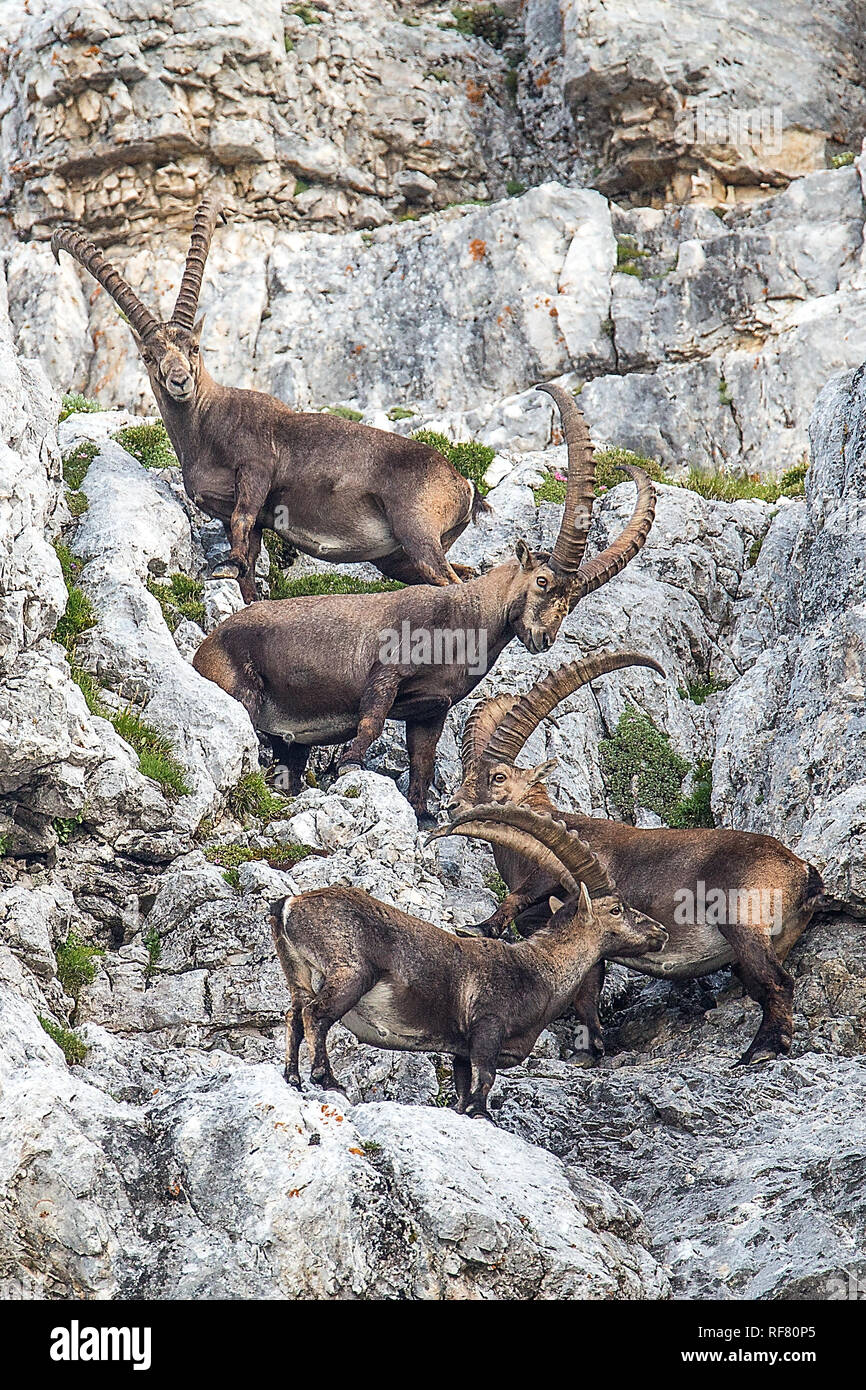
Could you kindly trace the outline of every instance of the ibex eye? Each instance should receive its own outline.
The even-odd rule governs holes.
[[[542,576],[539,576],[536,581],[537,586],[541,589],[547,589],[548,582],[546,578]]]

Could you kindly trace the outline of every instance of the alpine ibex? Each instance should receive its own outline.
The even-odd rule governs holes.
[[[244,704],[256,728],[270,735],[298,785],[311,746],[351,742],[341,758],[342,768],[359,764],[389,718],[405,721],[410,764],[408,798],[419,819],[425,817],[436,748],[449,709],[472,691],[515,636],[534,654],[550,648],[564,619],[580,599],[617,574],[641,549],[652,523],[655,501],[653,486],[641,468],[624,466],[637,485],[637,506],[622,534],[598,556],[584,560],[593,496],[594,465],[587,427],[572,395],[556,386],[544,386],[560,409],[568,447],[569,473],[563,519],[552,553],[532,554],[523,540],[517,542],[515,557],[470,582],[444,588],[421,587],[367,595],[331,595],[259,603],[228,618],[209,635],[196,652],[194,667]]]
[[[739,1064],[758,1063],[789,1052],[793,1033],[793,979],[781,964],[816,912],[828,904],[819,873],[772,836],[725,829],[647,829],[560,810],[552,802],[542,780],[552,764],[520,768],[515,760],[531,734],[562,700],[601,674],[630,665],[658,666],[648,658],[632,653],[602,655],[567,664],[542,679],[523,697],[498,696],[477,706],[466,723],[462,746],[463,781],[448,810],[458,818],[477,804],[518,805],[555,818],[582,838],[616,882],[625,903],[659,921],[669,934],[663,951],[624,962],[637,971],[662,978],[696,978],[733,964],[748,995],[762,1006],[762,1022]],[[496,862],[510,892],[493,915],[475,930],[498,933],[513,919],[520,930],[531,931],[548,917],[547,899],[556,889],[555,876],[509,848],[495,847]],[[573,1004],[579,1019],[589,1033],[588,1061],[605,1053],[597,1006],[605,971],[603,962],[588,976]]]
[[[499,941],[463,939],[378,901],[354,887],[329,887],[276,901],[271,907],[271,925],[277,952],[291,991],[291,1007],[286,1016],[286,1081],[300,1089],[299,1049],[306,1036],[314,1085],[340,1090],[331,1070],[326,1044],[330,1027],[339,1020],[363,1043],[389,1049],[451,1053],[459,1113],[487,1118],[487,1099],[498,1069],[517,1065],[529,1055],[541,1031],[564,1011],[587,973],[603,955],[629,956],[661,947],[666,937],[661,926],[623,904],[613,883],[577,835],[551,819],[514,807],[485,807],[456,825],[439,829],[434,835],[457,833],[515,847],[529,861],[566,889],[568,897],[556,907],[547,925],[526,942],[510,947]]]
[[[472,572],[449,564],[445,553],[469,523],[489,508],[475,488],[446,458],[425,444],[326,413],[297,413],[266,393],[222,387],[205,371],[199,347],[203,321],[195,318],[206,259],[217,221],[226,219],[217,201],[206,197],[197,210],[181,285],[170,321],[159,323],[98,249],[74,229],[60,229],[51,236],[55,258],[65,249],[101,283],[127,318],[170,439],[180,461],[187,493],[207,514],[222,521],[230,533],[231,551],[226,563],[213,572],[216,577],[239,578],[246,602],[255,600],[255,568],[264,527],[273,528],[302,552],[336,563],[371,561],[387,576],[410,584],[451,585]]]

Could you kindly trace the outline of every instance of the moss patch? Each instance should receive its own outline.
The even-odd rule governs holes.
[[[498,871],[492,871],[485,874],[484,881],[484,885],[496,898],[499,903],[503,902],[508,893],[508,889],[504,880]]]
[[[68,488],[75,491],[80,489],[92,462],[99,452],[99,445],[92,441],[82,441],[67,453],[63,459],[63,478]]]
[[[363,412],[357,410],[346,406],[336,406],[326,408],[327,413],[355,422],[360,422],[363,418]]]
[[[131,426],[116,433],[113,437],[128,453],[148,469],[161,469],[178,465],[178,460],[162,422],[157,423]]]
[[[417,413],[413,410],[399,406],[394,406],[387,413],[387,417],[390,421],[395,422],[413,417]]]
[[[533,495],[536,507],[545,502],[561,505],[565,502],[567,487],[567,480],[558,478],[552,473],[548,473],[542,483],[533,489]]]
[[[203,601],[204,589],[203,582],[181,573],[177,573],[170,576],[168,583],[161,583],[151,578],[147,583],[148,590],[159,602],[165,620],[170,631],[174,632],[183,618],[187,618],[203,628],[205,620],[205,610]]]
[[[664,483],[670,482],[658,461],[623,448],[611,448],[595,453],[595,495],[599,495],[627,480],[627,476],[620,471],[620,466],[626,464],[641,467],[653,481]]]
[[[40,1024],[46,1033],[63,1051],[67,1064],[72,1065],[84,1063],[87,1052],[87,1047],[74,1031],[62,1027],[41,1014],[37,1016]]]
[[[485,496],[489,489],[484,482],[484,474],[495,456],[495,450],[491,447],[475,441],[453,442],[446,436],[438,432],[423,429],[413,434],[412,438],[436,450],[449,460],[458,471],[474,483],[480,495]]]

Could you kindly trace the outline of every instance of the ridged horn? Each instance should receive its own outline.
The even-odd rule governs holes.
[[[564,575],[575,574],[580,568],[586,547],[594,499],[594,478],[595,474],[593,448],[587,423],[572,394],[557,385],[543,384],[536,388],[550,395],[558,408],[567,445],[568,475],[564,513],[557,539],[548,561],[551,568]]]
[[[608,547],[590,560],[581,565],[570,601],[570,609],[581,598],[597,589],[621,571],[638,553],[645,543],[655,515],[656,496],[653,484],[643,469],[633,464],[620,464],[619,468],[635,482],[637,489],[637,501],[631,518],[620,536]]]
[[[450,825],[438,828],[427,839],[428,844],[434,839],[453,834],[486,840],[526,856],[539,866],[555,873],[570,893],[578,891],[577,885],[583,881],[591,897],[607,896],[616,892],[615,885],[591,849],[578,835],[553,817],[510,804],[471,807],[456,817]]]
[[[620,653],[603,653],[567,664],[551,672],[536,684],[504,714],[479,756],[486,762],[496,761],[514,763],[524,745],[538,726],[562,700],[600,676],[625,667],[639,666],[652,669],[665,676],[664,670],[653,658],[629,651]]]
[[[460,754],[462,771],[464,779],[472,773],[497,727],[520,700],[518,695],[500,694],[479,702],[473,709],[466,720],[461,740]]]
[[[123,277],[106,259],[101,251],[80,233],[70,228],[61,228],[54,232],[51,239],[51,247],[55,260],[59,261],[59,251],[64,250],[76,260],[106,289],[128,320],[138,338],[145,340],[160,326],[159,321],[144,305]]]
[[[195,214],[187,257],[180,288],[170,321],[190,331],[194,326],[205,266],[213,234],[218,221],[226,222],[226,216],[219,201],[209,196],[203,199]]]

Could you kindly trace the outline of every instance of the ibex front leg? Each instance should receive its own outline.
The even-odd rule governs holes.
[[[471,1117],[491,1119],[487,1109],[487,1100],[496,1075],[496,1067],[499,1056],[503,1034],[503,1024],[496,1018],[486,1018],[479,1021],[473,1029],[470,1039],[470,1058],[471,1074],[469,1096],[463,1113]]]
[[[256,558],[260,542],[260,530],[257,526],[258,519],[267,499],[271,484],[270,475],[261,470],[247,467],[238,471],[235,501],[229,528],[231,548],[228,557],[214,572],[214,578],[238,578],[245,589],[255,597],[254,559],[251,565],[251,534],[257,531]]]
[[[344,1091],[332,1073],[326,1047],[327,1035],[331,1027],[353,1008],[374,983],[374,977],[369,971],[354,965],[335,968],[324,981],[318,993],[303,1008],[302,1015],[304,1032],[311,1057],[311,1082],[320,1088]]]
[[[403,676],[399,667],[377,663],[371,671],[360,702],[356,736],[348,746],[340,759],[340,770],[355,765],[360,766],[371,745],[382,732],[385,720],[392,706]]]

